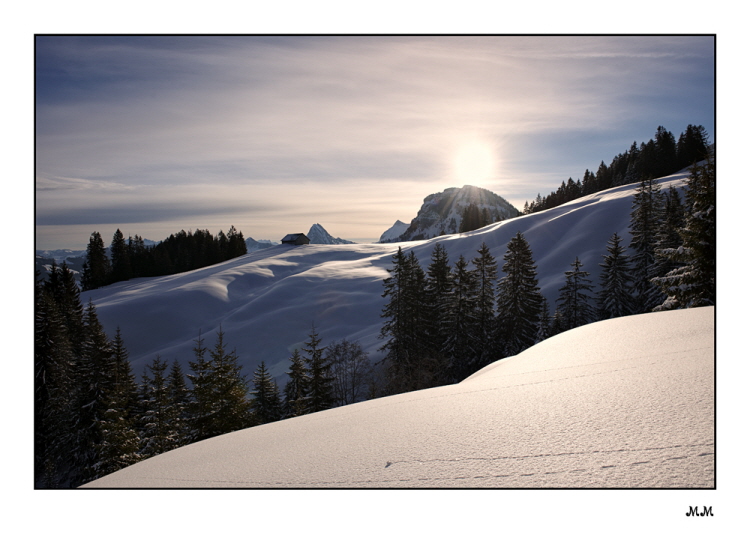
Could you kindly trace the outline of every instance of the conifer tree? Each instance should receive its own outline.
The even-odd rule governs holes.
[[[211,437],[245,428],[250,425],[250,406],[247,398],[248,386],[238,361],[238,357],[235,351],[228,351],[224,339],[224,333],[220,326],[217,334],[217,338],[214,348],[209,351],[211,358],[210,382],[213,398],[213,405],[209,427],[209,432]]]
[[[141,418],[142,441],[143,445],[142,450],[144,457],[150,457],[170,450],[176,447],[175,436],[171,428],[172,424],[171,408],[166,371],[169,364],[158,355],[147,365],[143,375],[143,385],[141,406],[144,412]]]
[[[330,408],[334,406],[333,385],[333,378],[330,373],[331,363],[326,358],[324,354],[326,348],[321,346],[321,340],[313,324],[308,340],[303,347],[303,351],[308,355],[305,359],[306,366],[309,376],[309,408],[310,412],[316,412]]]
[[[128,246],[120,229],[118,228],[113,236],[110,248],[111,262],[111,281],[115,282],[127,280],[132,277],[132,271]]]
[[[477,303],[476,332],[475,336],[476,348],[475,363],[470,365],[470,369],[476,371],[493,361],[496,335],[495,330],[496,326],[495,316],[497,274],[497,262],[491,254],[488,246],[483,242],[478,252],[478,256],[472,260],[477,287]]]
[[[90,300],[84,316],[84,339],[81,356],[75,365],[74,374],[76,385],[74,396],[74,408],[76,412],[74,426],[74,444],[72,453],[74,472],[71,485],[76,486],[96,478],[99,459],[98,445],[102,442],[101,424],[106,421],[105,412],[109,406],[114,384],[114,363],[111,345],[98,319],[94,305]]]
[[[606,319],[614,318],[632,314],[635,310],[632,287],[633,281],[629,259],[617,233],[614,233],[607,244],[607,254],[603,256],[604,262],[599,264],[602,268],[600,275],[600,289],[598,295],[599,318]]]
[[[277,384],[268,371],[263,360],[254,373],[252,382],[254,388],[251,392],[250,409],[252,416],[252,424],[257,425],[278,421],[282,416],[282,404]]]
[[[663,193],[663,221],[656,234],[654,267],[651,272],[652,278],[665,276],[669,272],[677,268],[681,264],[665,255],[661,252],[673,250],[682,245],[682,238],[680,233],[685,224],[685,211],[678,191],[674,186],[670,186],[668,190]]]
[[[81,283],[84,291],[98,288],[110,283],[111,269],[109,258],[107,257],[103,241],[99,232],[93,232],[91,236],[87,247],[86,260],[84,264]]]
[[[655,310],[665,310],[713,305],[716,303],[716,195],[715,162],[710,158],[705,164],[693,167],[689,176],[686,195],[686,222],[680,233],[682,245],[675,249],[663,249],[660,254],[680,265],[662,277],[655,278],[654,283],[660,286],[667,298]]]
[[[580,269],[584,264],[576,257],[575,262],[570,265],[574,268],[565,272],[566,282],[560,290],[560,295],[557,301],[560,305],[559,308],[562,319],[564,330],[569,330],[593,322],[596,318],[591,295],[589,294],[593,287],[588,277],[589,273]]]
[[[309,375],[305,365],[303,357],[300,354],[298,349],[295,348],[290,358],[291,364],[288,373],[289,379],[284,389],[284,415],[287,417],[294,417],[303,415],[309,413]]]
[[[188,406],[189,426],[188,443],[196,442],[211,437],[211,421],[214,407],[211,370],[213,365],[206,357],[207,349],[204,345],[204,339],[199,331],[198,337],[194,342],[193,352],[195,357],[195,361],[189,361],[190,373],[186,375],[192,384]]]
[[[533,345],[537,341],[540,317],[542,310],[542,297],[538,284],[537,274],[531,249],[523,234],[519,232],[508,243],[508,248],[503,258],[504,262],[502,269],[505,275],[500,281],[498,287],[497,310],[498,350],[501,356],[512,356]]]
[[[539,327],[537,335],[537,342],[540,342],[552,336],[552,320],[550,315],[549,304],[546,298],[542,295],[539,323]]]
[[[56,488],[66,485],[66,473],[70,469],[71,429],[74,425],[70,397],[73,386],[72,370],[74,362],[74,358],[64,320],[52,295],[37,284],[36,289],[34,344],[34,457],[35,486],[43,488]]]
[[[449,359],[448,377],[450,382],[456,382],[462,380],[472,373],[471,367],[475,364],[477,345],[476,338],[477,314],[477,284],[476,275],[468,269],[468,264],[462,254],[455,265],[452,275],[452,299],[448,308],[449,332],[444,353]]]
[[[172,363],[168,379],[168,399],[171,406],[170,415],[173,421],[171,427],[175,435],[174,444],[176,448],[187,444],[190,433],[189,408],[190,402],[190,392],[187,387],[184,374],[180,362],[175,359]]]
[[[649,311],[663,300],[663,296],[651,281],[655,274],[655,252],[658,230],[663,218],[663,202],[659,186],[654,179],[649,178],[642,180],[635,193],[631,214],[630,230],[632,237],[629,247],[634,253],[632,257],[634,282],[634,292],[636,303],[636,313],[641,313]]]
[[[449,307],[452,295],[452,282],[451,269],[447,252],[444,246],[440,243],[436,243],[431,256],[431,263],[428,268],[426,276],[425,287],[426,311],[428,319],[427,328],[429,332],[428,340],[431,344],[431,352],[439,361],[441,369],[445,370],[446,359],[443,352],[447,342],[449,326]]]

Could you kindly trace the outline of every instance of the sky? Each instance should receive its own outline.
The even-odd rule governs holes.
[[[661,125],[678,137],[688,124],[703,125],[713,143],[715,124],[714,36],[323,36],[35,36],[35,216],[37,249],[84,248],[92,231],[99,231],[107,244],[118,227],[124,234],[159,240],[182,229],[228,230],[233,224],[246,238],[280,240],[286,233],[305,232],[317,222],[335,236],[359,242],[373,242],[397,220],[411,221],[427,195],[467,183],[493,190],[519,208],[538,194],[547,195],[570,177],[575,180],[637,143],[648,141]]]

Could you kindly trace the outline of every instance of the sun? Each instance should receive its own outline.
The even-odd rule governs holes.
[[[456,186],[468,185],[481,186],[490,182],[496,176],[497,160],[492,145],[486,142],[479,140],[473,140],[462,143],[459,147],[453,159],[453,176],[460,184]]]

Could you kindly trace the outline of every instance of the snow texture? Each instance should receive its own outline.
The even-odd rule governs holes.
[[[307,245],[291,248],[276,245],[212,266],[185,273],[157,278],[135,279],[82,293],[82,302],[94,301],[100,321],[111,338],[119,325],[137,377],[158,353],[165,361],[179,360],[186,372],[193,357],[192,349],[200,331],[208,348],[213,345],[217,329],[222,328],[228,345],[236,350],[245,374],[250,375],[263,360],[271,373],[283,386],[292,351],[302,346],[314,324],[325,345],[343,338],[360,343],[373,361],[383,358],[378,350],[383,343],[378,337],[382,323],[383,283],[398,247],[414,251],[425,270],[436,242],[446,247],[452,265],[460,255],[472,260],[484,241],[495,258],[501,261],[510,239],[520,231],[529,243],[538,268],[539,286],[550,304],[554,305],[571,263],[578,257],[598,290],[600,267],[610,236],[617,231],[626,247],[630,241],[629,225],[634,191],[639,185],[632,184],[585,196],[556,208],[499,222],[469,233],[442,236],[423,241],[382,244]],[[684,187],[687,172],[660,179],[662,191],[670,185]]]
[[[231,433],[167,452],[90,483],[85,487],[142,488],[287,488],[711,488],[715,486],[714,439],[714,307],[638,315],[595,323],[555,336],[513,357],[493,363],[459,384],[382,398]]]

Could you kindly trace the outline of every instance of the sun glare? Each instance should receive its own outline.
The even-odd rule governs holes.
[[[481,186],[487,183],[495,177],[497,164],[495,154],[490,144],[476,140],[460,145],[454,157],[453,164],[453,176],[460,184],[455,186],[471,185]]]

